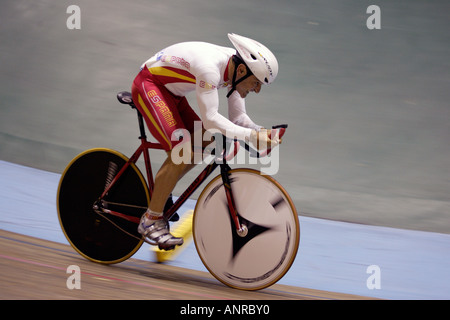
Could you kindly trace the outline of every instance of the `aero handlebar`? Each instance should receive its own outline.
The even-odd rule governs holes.
[[[269,137],[273,137],[274,136],[278,138],[280,140],[285,133],[288,126],[287,124],[279,124],[281,125],[276,125],[272,127],[271,133]],[[251,147],[246,143],[245,143],[244,147],[249,153],[251,157],[255,157],[258,158],[266,156],[271,152],[272,148],[270,147],[264,151],[260,152]]]
[[[260,152],[251,147],[249,144],[237,139],[231,140],[233,139],[224,139],[224,152],[229,151],[225,156],[225,160],[228,161],[235,157],[239,150],[239,145],[243,144],[245,149],[251,157],[257,158],[264,157],[270,154],[272,148],[270,147],[267,149]],[[279,140],[284,135],[288,126],[287,124],[283,124],[279,125],[273,126],[269,137],[277,137]],[[235,143],[232,151],[229,149],[232,143]]]

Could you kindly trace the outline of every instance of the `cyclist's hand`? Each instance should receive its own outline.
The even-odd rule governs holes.
[[[282,137],[281,139],[279,130],[275,129],[272,129],[270,132],[269,136],[273,142],[274,140],[276,141],[276,145],[275,146],[282,143]]]
[[[273,136],[271,140],[271,130],[263,129],[258,130],[260,131],[253,130],[250,137],[250,142],[259,150],[263,150],[268,148],[272,148],[279,144],[280,143],[280,139],[275,135]]]

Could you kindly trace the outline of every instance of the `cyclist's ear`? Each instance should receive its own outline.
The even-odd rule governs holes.
[[[247,71],[247,69],[245,65],[244,64],[240,64],[238,67],[238,69],[237,69],[240,76],[242,76],[246,75]]]

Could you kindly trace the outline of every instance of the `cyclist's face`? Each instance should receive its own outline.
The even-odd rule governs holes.
[[[252,75],[237,85],[236,90],[238,91],[242,98],[244,98],[251,92],[259,93],[261,91],[262,83],[253,75]]]
[[[244,98],[251,92],[259,93],[261,89],[262,85],[262,83],[255,77],[257,76],[252,75],[241,82],[237,85],[236,89],[242,98]],[[242,77],[245,76],[247,71],[244,65],[240,64],[238,68],[238,75],[237,80]]]

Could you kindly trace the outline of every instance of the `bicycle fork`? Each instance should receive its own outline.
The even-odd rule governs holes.
[[[237,234],[241,237],[245,237],[248,233],[248,229],[246,225],[240,223],[239,218],[234,199],[232,191],[230,178],[229,176],[229,172],[231,169],[227,164],[223,164],[219,167],[221,167],[221,175],[226,194],[227,202],[230,214],[235,226]]]

